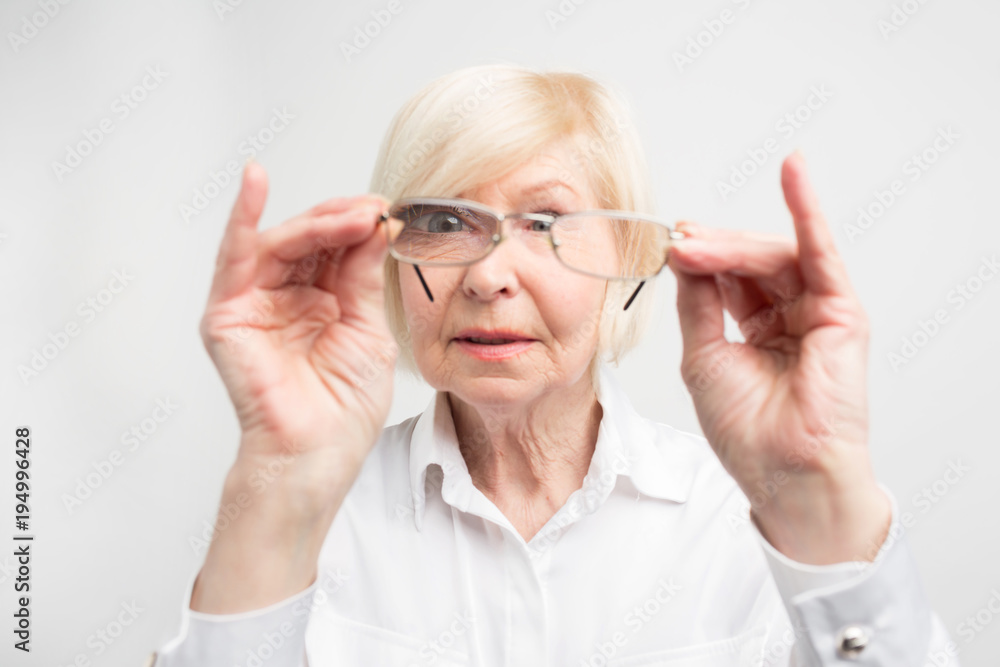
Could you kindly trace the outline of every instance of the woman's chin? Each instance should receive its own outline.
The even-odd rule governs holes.
[[[528,352],[499,361],[485,361],[469,355],[457,346],[451,346],[437,363],[427,360],[431,363],[420,364],[423,377],[436,390],[449,392],[467,404],[482,407],[515,407],[522,404],[528,406],[550,393],[569,388],[584,379],[587,369],[586,363],[573,372],[564,361],[560,365],[537,350],[538,343],[532,343]]]
[[[525,374],[513,374],[493,373],[481,375],[460,375],[452,376],[452,380],[446,390],[453,394],[466,403],[477,406],[486,407],[512,406],[529,403],[546,390],[541,381],[542,376],[536,372]]]

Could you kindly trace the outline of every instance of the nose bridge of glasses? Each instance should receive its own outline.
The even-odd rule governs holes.
[[[493,224],[491,231],[491,239],[494,245],[498,244],[502,241],[514,235],[514,228],[517,223],[521,221],[536,222],[544,222],[550,225],[555,219],[554,217],[546,214],[526,213],[519,213],[518,212],[505,214],[490,214]]]
[[[496,214],[490,213],[491,225],[490,242],[484,254],[477,259],[475,263],[485,261],[491,263],[499,261],[515,266],[523,264],[525,257],[523,253],[526,247],[520,247],[526,242],[522,235],[524,229],[517,229],[524,220],[529,223],[538,221],[551,223],[555,217],[542,214],[522,213]],[[508,248],[509,244],[504,244],[505,250],[497,250],[502,242],[513,237],[519,242]]]
[[[515,233],[515,226],[521,228],[516,230],[516,236],[524,232],[526,227],[530,227],[534,223],[538,222],[545,223],[544,231],[548,232],[552,225],[556,221],[556,217],[548,214],[532,213],[513,213],[505,215],[504,219],[509,221],[509,233]],[[506,238],[506,232],[501,232]]]
[[[517,236],[519,242],[512,247],[505,246],[503,263],[522,268],[527,268],[522,250],[531,250],[536,258],[548,254],[573,270],[607,279],[645,280],[656,276],[666,263],[673,241],[686,237],[683,232],[658,219],[626,211],[608,210],[591,210],[565,214],[518,212],[504,213],[481,203],[464,200],[427,198],[398,201],[382,214],[390,244],[390,253],[397,258],[414,264],[467,265],[486,259],[506,237]],[[423,218],[425,226],[431,213],[454,215],[441,231],[461,220],[465,223],[460,234],[431,234],[419,224],[409,233],[404,233],[412,222]],[[615,267],[594,264],[616,247],[623,255],[616,254]]]

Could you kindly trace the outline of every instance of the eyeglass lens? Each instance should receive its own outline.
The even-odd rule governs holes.
[[[565,265],[577,271],[608,279],[644,279],[656,275],[664,264],[670,244],[669,228],[654,222],[610,214],[571,214],[557,218],[555,223],[519,218],[510,219],[513,232],[527,248],[541,254],[554,252]],[[500,231],[500,221],[488,211],[468,206],[433,203],[404,203],[393,206],[389,212],[388,229],[390,246],[396,256],[416,264],[437,265],[467,264],[480,259],[490,252]]]

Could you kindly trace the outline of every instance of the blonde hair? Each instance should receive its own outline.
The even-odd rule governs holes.
[[[391,200],[412,196],[454,197],[500,178],[533,158],[557,141],[570,140],[574,145],[573,162],[590,178],[590,189],[598,197],[598,208],[653,213],[652,194],[646,162],[624,98],[605,85],[582,73],[567,71],[540,72],[514,65],[498,64],[464,68],[429,82],[397,112],[381,145],[369,189]],[[588,337],[597,332],[597,351],[590,367],[593,375],[601,358],[617,364],[624,354],[638,343],[655,300],[653,285],[645,285],[626,312],[622,307],[637,286],[636,282],[610,281],[599,320],[581,324],[580,335]],[[401,300],[398,262],[388,255],[385,264],[387,318],[399,346],[399,365],[418,375]],[[638,239],[630,239],[619,249],[623,256],[633,251]],[[561,178],[569,183],[572,177],[567,171]]]

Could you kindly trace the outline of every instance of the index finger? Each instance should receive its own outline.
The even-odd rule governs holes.
[[[239,293],[252,284],[257,264],[256,242],[257,238],[257,226],[265,204],[268,190],[268,179],[265,167],[254,161],[250,161],[244,168],[241,185],[221,242],[209,299],[213,301],[223,301]]]
[[[669,259],[670,265],[673,269],[696,275],[730,275],[748,285],[752,283],[756,286],[753,291],[758,290],[763,292],[771,302],[778,300],[789,301],[801,294],[803,289],[803,280],[799,269],[797,244],[792,240],[784,237],[753,232],[701,227],[685,220],[677,225],[686,234],[685,238],[676,242]]]
[[[377,222],[378,215],[383,206],[379,199],[367,195],[348,199],[334,200],[305,214],[293,218],[261,234],[258,243],[258,267],[255,283],[258,287],[275,288],[285,285],[293,273],[298,274],[292,282],[299,282],[315,274],[318,268],[338,251],[364,242],[370,237]]]
[[[783,161],[781,179],[785,200],[793,219],[798,245],[799,263],[806,289],[811,292],[822,295],[850,295],[852,291],[845,266],[838,252],[832,235],[819,206],[818,199],[808,178],[803,156],[797,150]]]
[[[745,277],[769,277],[779,274],[797,261],[797,245],[789,238],[755,232],[701,227],[683,220],[677,227],[687,235],[682,239],[676,241],[671,251],[670,260],[679,268],[689,273],[706,275],[726,272]]]

